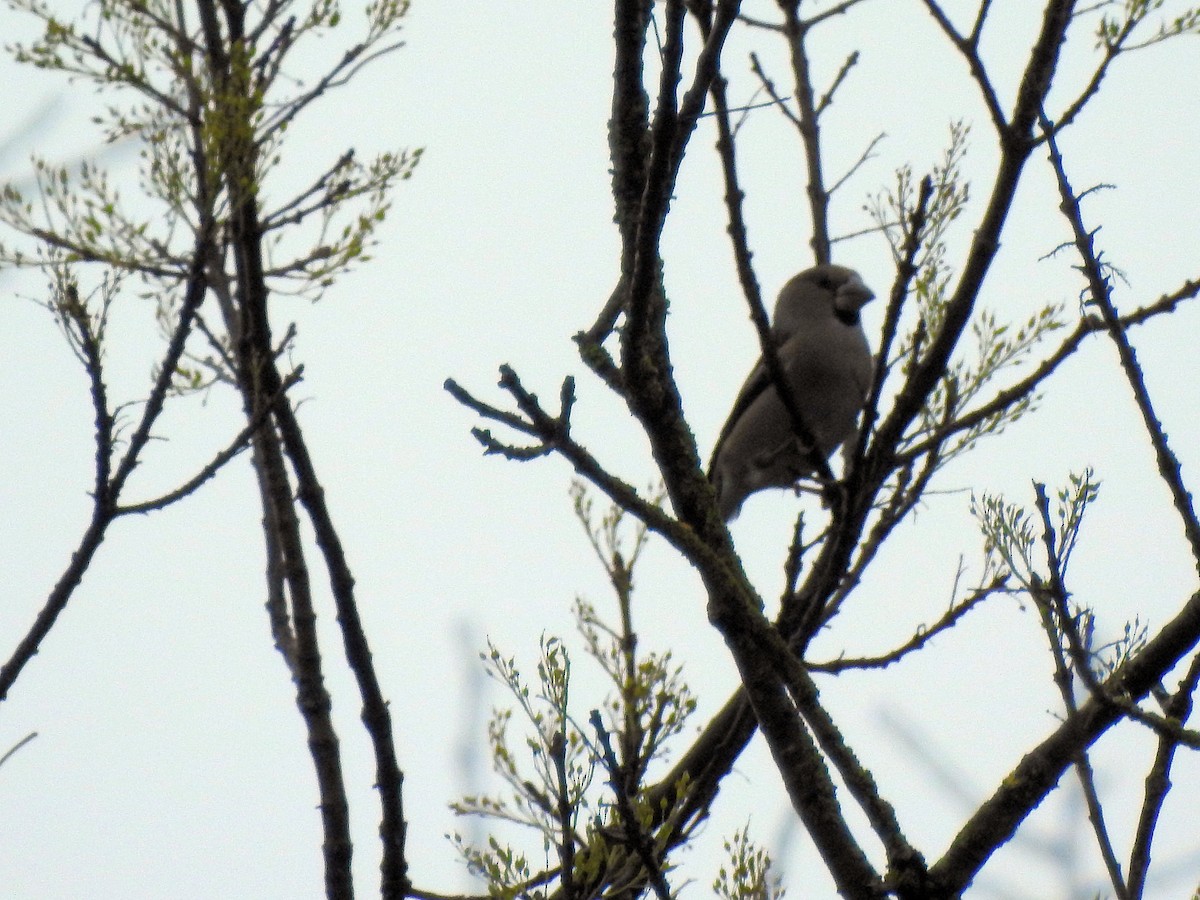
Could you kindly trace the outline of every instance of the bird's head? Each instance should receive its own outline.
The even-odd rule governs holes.
[[[823,264],[803,271],[787,282],[780,293],[775,312],[776,325],[789,330],[788,326],[806,319],[819,319],[832,315],[847,324],[857,324],[860,309],[875,296],[856,271],[849,268],[833,264]]]

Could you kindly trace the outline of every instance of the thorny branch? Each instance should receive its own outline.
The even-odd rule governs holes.
[[[1060,208],[1071,226],[1091,302],[1098,307],[1110,337],[1117,349],[1123,371],[1132,391],[1147,434],[1154,449],[1160,477],[1170,492],[1198,572],[1200,572],[1200,521],[1192,504],[1191,494],[1184,483],[1178,458],[1172,450],[1152,403],[1139,362],[1111,299],[1111,284],[1099,251],[1095,247],[1095,233],[1084,226],[1079,200],[1069,182],[1054,134],[1053,126],[1043,115],[1042,122],[1051,161],[1056,176],[1062,203]]]

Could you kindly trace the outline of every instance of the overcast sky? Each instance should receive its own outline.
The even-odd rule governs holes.
[[[446,805],[473,785],[458,762],[462,746],[484,741],[485,720],[469,703],[486,639],[531,666],[542,633],[573,635],[569,604],[577,594],[611,610],[602,573],[570,511],[568,465],[554,458],[520,465],[482,456],[468,429],[476,422],[441,389],[446,376],[497,403],[496,366],[509,362],[540,395],[554,397],[565,374],[579,377],[575,435],[618,475],[640,486],[655,476],[646,445],[623,407],[585,372],[568,337],[589,324],[613,287],[618,262],[606,144],[611,64],[610,3],[415,0],[405,32],[407,44],[297,122],[268,195],[282,197],[352,145],[362,157],[393,146],[427,148],[413,179],[400,186],[374,262],[341,280],[320,303],[277,297],[275,322],[297,321],[296,360],[305,364],[301,414],[358,582],[359,599],[394,720],[405,781],[411,875],[421,888],[448,893],[472,887],[444,834],[469,828]],[[244,458],[183,505],[114,526],[76,597],[0,710],[0,753],[34,730],[40,735],[0,769],[0,898],[16,900],[81,898],[298,898],[319,896],[321,842],[312,769],[286,668],[272,647],[265,614],[258,498]],[[1095,607],[1105,636],[1137,617],[1154,629],[1195,589],[1195,574],[1110,346],[1094,340],[1066,365],[1035,414],[944,471],[925,505],[877,561],[859,598],[816,644],[817,657],[884,651],[946,608],[961,557],[969,580],[980,575],[981,541],[967,511],[971,491],[998,491],[1029,506],[1034,479],[1055,487],[1090,464],[1103,484],[1073,564],[1075,598]],[[917,846],[936,859],[966,815],[1055,723],[1059,701],[1034,610],[1000,598],[914,659],[886,672],[821,681],[825,695]],[[87,522],[93,446],[85,377],[44,309],[41,276],[0,273],[0,585],[0,655],[6,657],[42,604]],[[1194,38],[1119,59],[1099,101],[1062,140],[1075,185],[1112,184],[1086,206],[1107,256],[1128,275],[1114,299],[1130,309],[1198,274],[1200,103]],[[825,123],[830,173],[841,174],[879,132],[887,136],[835,200],[833,231],[846,234],[870,224],[862,208],[905,162],[922,172],[939,159],[954,119],[971,123],[972,202],[950,242],[949,260],[968,243],[994,158],[989,121],[960,63],[916,4],[869,4],[823,29],[813,53],[824,83],[854,47],[863,54]],[[673,356],[689,420],[706,455],[756,352],[727,241],[710,122],[692,139],[664,239]],[[792,132],[773,110],[754,112],[740,132],[754,260],[767,295],[810,262],[801,162]],[[698,728],[737,684],[732,663],[705,616],[701,583],[661,542],[651,542],[640,574],[636,618],[645,648],[672,650],[699,698]],[[982,298],[1003,320],[1019,321],[1051,302],[1075,316],[1080,283],[1069,258],[1039,259],[1067,237],[1044,158],[1035,159]],[[722,839],[749,818],[756,838],[781,851],[796,897],[833,895],[805,836],[789,832],[790,811],[765,749],[757,742],[741,761],[685,870],[684,896],[707,897]],[[981,876],[977,897],[1094,896],[1103,874],[1073,793],[1049,800]],[[93,90],[5,61],[4,130],[17,136],[0,163],[2,178],[25,178],[30,150],[63,160],[96,145]],[[1134,335],[1166,428],[1194,483],[1200,461],[1195,308]],[[239,428],[239,403],[222,391],[173,405],[129,490],[148,497],[186,478]],[[356,877],[362,897],[377,894],[377,841],[370,755],[327,601],[320,611],[356,829]],[[1180,757],[1155,852],[1163,867],[1148,897],[1180,897],[1200,879],[1194,841],[1200,767],[1191,753]],[[753,579],[774,603],[795,512],[811,501],[783,492],[751,498],[732,532]],[[1120,848],[1130,838],[1151,737],[1128,728],[1099,743],[1095,760]],[[137,399],[157,350],[151,304],[132,295],[114,314],[108,360],[114,397]],[[1031,29],[1024,4],[999,4],[984,49],[1008,106]],[[882,295],[893,278],[886,243],[877,234],[839,244],[835,255]],[[749,98],[747,53],[756,42],[779,83],[788,82],[785,61],[765,37],[742,30],[725,53],[735,103]],[[1059,106],[1083,85],[1093,42],[1080,34],[1051,97]],[[579,718],[600,702],[579,653]],[[134,154],[108,157],[132,203]],[[868,334],[877,341],[882,303],[864,310]],[[47,124],[21,135],[21,126],[47,109]],[[768,18],[775,4],[759,0],[745,8]],[[334,59],[342,46],[327,37],[320,52]],[[484,707],[506,702],[490,684]]]

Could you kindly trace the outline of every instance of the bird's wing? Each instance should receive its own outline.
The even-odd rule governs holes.
[[[874,359],[867,341],[865,333],[861,333],[861,348],[855,359],[854,379],[864,401],[868,396],[874,376]]]
[[[763,392],[772,387],[770,375],[764,361],[760,359],[747,378],[736,399],[728,417],[718,437],[710,458],[709,471],[711,473],[723,445],[736,423],[749,407]]]

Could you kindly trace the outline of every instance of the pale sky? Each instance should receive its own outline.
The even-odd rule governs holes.
[[[655,475],[646,445],[626,411],[579,363],[569,335],[589,324],[613,287],[618,262],[606,139],[612,57],[608,3],[414,0],[402,50],[378,62],[294,127],[269,194],[280,198],[345,150],[426,147],[414,178],[400,185],[374,261],[341,280],[320,303],[277,297],[276,324],[297,321],[296,360],[305,363],[301,416],[357,579],[359,600],[394,721],[405,782],[411,877],[422,888],[448,894],[473,888],[444,834],[471,828],[446,806],[470,787],[455,759],[464,739],[485,740],[485,719],[470,720],[467,697],[487,638],[532,668],[541,634],[567,635],[575,652],[579,719],[601,701],[569,615],[575,595],[614,608],[567,495],[570,467],[558,458],[519,464],[483,457],[468,429],[478,422],[441,389],[447,376],[494,403],[497,365],[511,363],[529,388],[553,399],[565,374],[578,377],[575,435],[618,475],[641,486]],[[247,460],[239,459],[193,498],[162,513],[116,523],[70,607],[0,709],[0,753],[34,730],[39,736],[0,768],[0,899],[69,900],[76,898],[314,898],[320,895],[320,833],[312,768],[286,668],[272,646],[265,613],[258,500]],[[824,657],[884,651],[945,609],[960,556],[970,581],[979,574],[982,542],[967,510],[971,490],[996,492],[1031,507],[1034,479],[1055,488],[1090,464],[1101,482],[1067,585],[1111,637],[1136,616],[1156,629],[1195,588],[1195,575],[1111,347],[1096,338],[1062,368],[1038,412],[943,471],[925,505],[876,562],[861,593],[813,651]],[[824,695],[917,846],[935,860],[969,812],[1056,722],[1060,704],[1034,610],[997,598],[923,653],[888,671],[820,680]],[[1142,305],[1198,273],[1200,109],[1194,38],[1119,59],[1098,102],[1061,141],[1076,187],[1112,183],[1084,208],[1105,252],[1129,277],[1114,296],[1120,309]],[[47,312],[26,298],[44,296],[41,276],[3,273],[0,388],[0,655],[6,658],[58,577],[88,519],[93,445],[85,378]],[[966,245],[988,189],[992,128],[964,70],[919,4],[874,3],[823,28],[814,63],[826,83],[852,48],[863,55],[824,123],[831,173],[839,175],[880,131],[888,136],[834,201],[834,232],[864,228],[863,205],[908,161],[919,173],[940,158],[952,119],[971,122],[972,202],[950,241],[949,260]],[[690,422],[706,455],[757,350],[729,253],[711,122],[693,137],[664,239],[673,359]],[[765,295],[811,263],[799,147],[780,115],[760,109],[740,131],[751,243]],[[639,573],[636,616],[643,648],[672,651],[701,702],[693,726],[702,726],[737,683],[727,651],[706,620],[701,583],[662,542],[652,542]],[[731,776],[695,851],[683,857],[684,897],[708,897],[723,838],[750,818],[753,836],[780,854],[794,896],[834,896],[806,836],[786,833],[792,813],[765,748],[756,741]],[[1074,316],[1080,281],[1067,257],[1038,261],[1066,236],[1043,153],[1035,156],[982,301],[1013,323],[1058,301]],[[1075,793],[1054,795],[982,873],[973,898],[1093,897],[1105,884]],[[1200,465],[1196,338],[1200,314],[1194,307],[1132,335],[1166,428],[1194,486]],[[7,132],[53,101],[53,123],[9,150],[0,176],[24,178],[29,150],[64,160],[95,144],[92,89],[5,61]],[[377,896],[377,812],[370,755],[327,598],[319,611],[351,798],[359,896]],[[240,405],[221,391],[172,406],[129,491],[149,497],[186,478],[239,428]],[[1147,897],[1182,897],[1200,878],[1194,843],[1200,764],[1181,751],[1154,852],[1163,865]],[[812,499],[780,492],[752,497],[732,531],[749,573],[773,605],[795,513]],[[1123,854],[1132,830],[1152,737],[1127,725],[1098,744],[1094,761]],[[150,303],[130,295],[114,313],[108,360],[114,397],[139,398],[156,351]],[[984,48],[1008,105],[1029,31],[1024,3],[999,5]],[[749,99],[748,50],[757,41],[778,83],[787,84],[786,61],[762,34],[740,32],[725,51],[733,102]],[[840,244],[834,254],[883,295],[893,277],[886,243],[877,234]],[[1093,41],[1080,34],[1051,97],[1060,105],[1084,83]],[[111,163],[134,197],[133,156],[116,154]],[[877,301],[863,313],[875,343],[883,309]],[[1073,882],[1063,876],[1064,839],[1075,847]],[[756,0],[745,11],[768,18],[775,4]],[[928,769],[929,758],[953,777],[953,790]],[[326,37],[320,51],[334,58],[343,46]],[[489,683],[486,707],[507,703]]]

